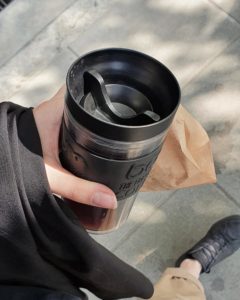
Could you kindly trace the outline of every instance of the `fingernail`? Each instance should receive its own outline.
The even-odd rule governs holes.
[[[113,209],[117,208],[117,201],[115,196],[101,192],[96,192],[92,197],[92,203],[96,206],[100,207]]]

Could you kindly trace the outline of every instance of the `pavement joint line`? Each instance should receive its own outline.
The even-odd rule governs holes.
[[[215,184],[218,189],[232,202],[239,208],[240,208],[240,205],[235,198],[230,195],[224,188],[217,183]]]
[[[222,11],[223,12],[234,21],[240,25],[240,21],[237,19],[232,15],[226,11],[219,5],[212,0],[208,0],[208,2],[209,2],[218,9]]]
[[[39,75],[43,70],[44,69],[39,69],[38,71],[34,72],[34,71],[29,74],[28,75],[27,79],[30,80]],[[67,47],[63,47],[61,50],[61,54],[63,52],[66,51],[68,51],[72,53],[77,58],[79,57],[79,53],[78,55],[73,49],[68,46]],[[19,92],[19,90],[17,90],[11,95],[10,99],[13,99],[15,95],[17,95]],[[52,60],[57,57],[58,54],[60,54],[60,53],[57,53],[52,59]],[[49,61],[47,65],[46,67],[48,67],[49,63]],[[51,61],[50,62],[51,64]]]
[[[223,48],[220,52],[210,59],[210,61],[202,68],[188,81],[184,84],[183,85],[181,89],[182,91],[188,87],[193,81],[209,67],[215,60],[219,57],[230,47],[235,43],[239,41],[240,40],[240,36],[238,36],[238,37],[234,39]]]
[[[30,80],[36,77],[40,74],[41,74],[42,71],[49,66],[49,62],[50,64],[51,62],[52,61],[48,62],[46,66],[44,66],[46,67],[42,69],[40,68],[39,70],[30,72],[27,76],[27,80]],[[22,88],[18,89],[11,94],[12,95],[5,100],[8,101],[13,101],[9,99],[13,99],[15,95],[18,95],[21,90],[21,89]],[[57,56],[56,54],[52,59],[52,60],[57,57],[58,54],[61,54],[65,50],[66,52],[66,48],[62,48],[61,52],[57,53]],[[23,83],[26,84],[26,83],[27,82]],[[63,83],[64,85],[64,80]],[[57,92],[57,89],[56,90]]]
[[[72,54],[78,58],[79,56],[79,54],[73,49],[69,46],[67,46],[67,48]]]
[[[0,69],[5,66],[16,56],[29,45],[31,44],[33,40],[49,26],[56,21],[57,17],[58,18],[67,10],[77,2],[77,0],[75,0],[72,2],[60,12],[57,16],[50,21],[42,28],[37,32],[35,34],[32,38],[28,41],[20,48],[11,56],[1,65],[0,64]]]
[[[164,205],[176,194],[177,190],[176,190],[172,192],[163,202],[158,205],[156,205],[153,207],[154,209],[152,213],[145,218],[144,219],[140,224],[136,224],[122,239],[121,237],[120,241],[110,250],[114,253],[120,246],[122,244],[134,233],[140,228],[145,225],[145,221],[151,217],[156,211],[156,209],[157,209]]]

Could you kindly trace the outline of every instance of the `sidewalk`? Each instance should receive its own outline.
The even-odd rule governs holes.
[[[0,74],[1,100],[10,100],[22,105],[33,106],[52,95],[64,81],[68,67],[79,56],[90,50],[106,47],[126,47],[142,51],[155,57],[170,68],[179,80],[182,90],[182,103],[203,125],[211,138],[218,180],[217,184],[201,186],[183,190],[154,193],[141,193],[126,224],[116,232],[107,235],[97,236],[96,239],[123,259],[143,272],[155,283],[167,266],[172,266],[176,258],[184,251],[204,235],[209,226],[216,220],[228,215],[240,213],[240,199],[239,195],[240,179],[240,42],[240,0],[183,0],[179,1],[167,0],[112,0],[66,0],[46,1],[15,0],[0,13]],[[203,275],[201,279],[205,287],[208,300],[238,300],[240,291],[239,283],[240,277],[240,251],[233,256],[215,267],[209,275]]]

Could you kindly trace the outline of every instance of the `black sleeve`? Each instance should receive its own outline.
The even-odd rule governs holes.
[[[62,200],[52,195],[48,183],[45,171],[40,140],[34,119],[32,109],[28,109],[9,102],[0,103],[0,285],[7,285],[26,286],[46,288],[79,296],[79,287],[88,289],[102,299],[115,299],[135,296],[145,298],[150,298],[153,292],[153,287],[149,280],[139,272],[123,262],[91,238],[83,228],[67,217],[65,204]]]

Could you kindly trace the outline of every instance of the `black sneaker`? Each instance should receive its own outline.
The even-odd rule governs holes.
[[[215,223],[209,230],[204,238],[203,238],[194,246],[179,258],[176,263],[176,267],[179,267],[184,259],[194,259],[200,262],[202,269],[202,273],[204,272],[209,273],[211,268],[218,263],[235,252],[237,250],[240,248],[240,215],[234,215],[225,218]]]

